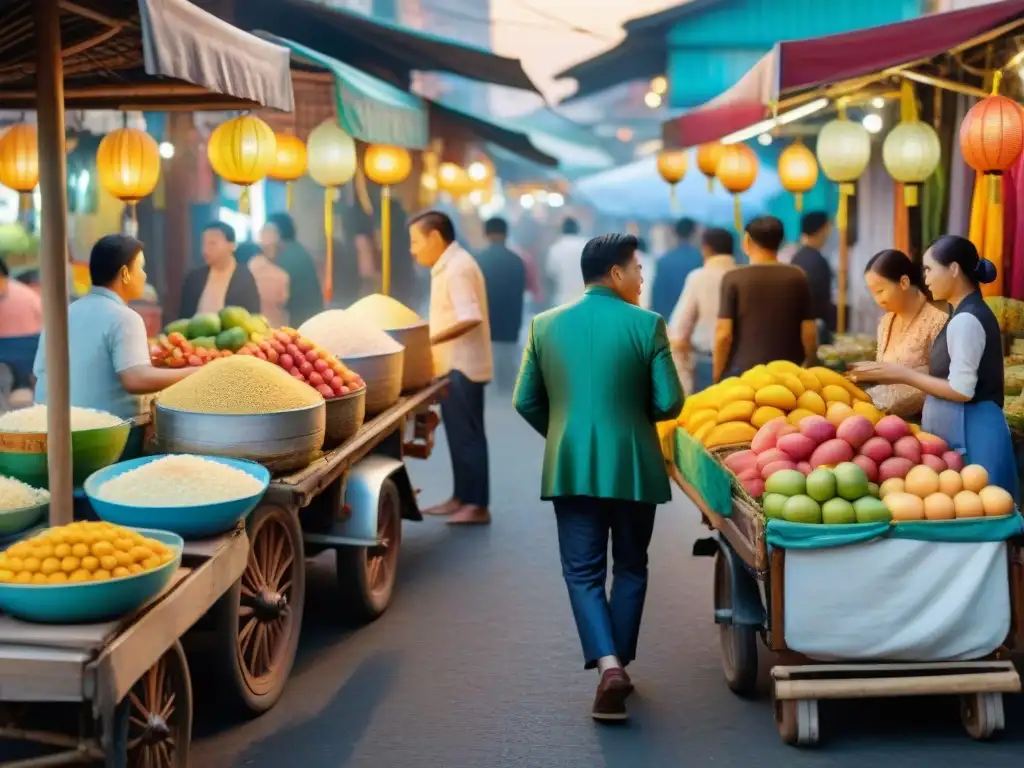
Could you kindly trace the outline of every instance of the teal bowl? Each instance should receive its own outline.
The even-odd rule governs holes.
[[[77,431],[72,433],[73,480],[76,486],[80,486],[94,472],[118,461],[125,449],[132,426],[131,421],[125,421],[120,424],[98,429]],[[15,478],[36,488],[49,489],[47,438],[45,433],[6,433],[0,433],[0,473]]]
[[[10,510],[0,511],[0,540],[15,536],[31,528],[44,518],[49,508],[48,502],[37,505]]]
[[[85,624],[112,620],[132,613],[162,592],[169,584],[180,565],[184,543],[180,537],[170,532],[145,529],[138,529],[139,533],[174,548],[176,557],[159,568],[140,574],[98,582],[74,583],[54,585],[28,585],[0,583],[0,610],[13,617],[28,622],[50,624]]]

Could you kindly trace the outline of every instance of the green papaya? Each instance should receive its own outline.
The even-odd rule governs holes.
[[[229,306],[221,310],[219,314],[222,330],[226,330],[238,327],[244,327],[250,322],[251,318],[250,314],[245,308],[234,306]]]
[[[188,319],[180,319],[172,322],[167,325],[164,330],[164,334],[168,336],[174,333],[179,333],[187,337],[189,328],[190,320]]]
[[[216,349],[218,348],[216,342],[216,337],[212,336],[204,336],[200,337],[197,337],[191,340],[192,345],[197,348]]]
[[[248,340],[248,335],[244,328],[238,327],[233,327],[221,332],[216,338],[216,345],[218,349],[228,349],[233,352],[236,351],[246,344]]]
[[[204,337],[216,336],[221,332],[222,328],[220,319],[217,314],[208,313],[210,314],[197,314],[189,321],[188,328],[188,338],[192,339]]]

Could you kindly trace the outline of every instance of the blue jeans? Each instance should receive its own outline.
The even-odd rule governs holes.
[[[648,548],[652,535],[656,508],[654,504],[587,497],[563,497],[554,499],[562,567],[587,669],[595,668],[599,658],[615,655],[624,666],[635,659],[636,651],[648,580]],[[606,591],[608,541],[611,535],[613,579],[610,598]]]

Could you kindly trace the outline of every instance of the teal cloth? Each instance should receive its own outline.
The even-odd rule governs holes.
[[[698,493],[711,510],[724,517],[730,516],[732,511],[732,474],[708,452],[704,446],[681,428],[676,430],[675,461],[677,467],[684,478]]]
[[[784,549],[824,549],[863,543],[881,537],[936,542],[971,543],[1003,541],[1024,532],[1024,520],[1018,512],[1005,517],[921,522],[851,524],[847,525],[821,525],[790,522],[773,518],[767,522],[767,542],[769,546]]]

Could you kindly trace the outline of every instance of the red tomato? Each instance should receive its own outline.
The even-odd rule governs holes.
[[[184,335],[178,332],[173,332],[167,337],[170,344],[176,347],[180,347],[187,343],[187,340]]]
[[[329,384],[334,392],[339,395],[343,393],[344,385],[343,381],[338,377],[336,377],[331,380]]]
[[[308,377],[313,371],[312,364],[306,361],[299,364],[299,370],[303,376]]]
[[[286,351],[293,359],[297,360],[304,357],[302,353],[295,344],[289,343],[286,347]]]
[[[325,381],[321,374],[313,370],[308,376],[308,380],[311,385],[315,387],[319,387],[325,384]]]
[[[294,366],[294,359],[289,353],[284,353],[279,356],[278,361],[281,367],[285,368],[287,370],[291,370]]]
[[[202,365],[203,361],[198,355],[193,354],[193,355],[188,356],[187,360],[189,366],[197,367]]]
[[[312,364],[313,363],[319,360],[319,356],[315,350],[310,349],[305,352],[305,359]]]

